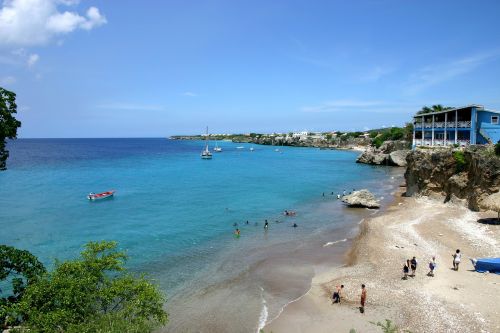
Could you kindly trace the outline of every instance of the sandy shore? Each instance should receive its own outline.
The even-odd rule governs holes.
[[[399,195],[395,201],[385,212],[366,220],[361,224],[360,233],[346,259],[346,266],[315,275],[310,291],[298,300],[289,304],[279,316],[266,324],[265,332],[347,332],[353,328],[358,332],[381,332],[380,328],[371,323],[390,319],[403,329],[413,332],[500,332],[500,275],[476,273],[468,258],[500,256],[500,225],[479,224],[477,220],[484,217],[493,217],[494,213],[475,213],[461,207],[441,203],[422,198],[404,198]],[[419,264],[415,277],[402,280],[402,268],[405,260],[417,256]],[[331,303],[331,295],[335,286],[345,284],[344,299],[341,305]],[[368,297],[364,315],[358,310],[361,283],[366,284]],[[452,254],[457,249],[462,249],[462,261],[459,271],[452,270]],[[427,277],[429,261],[434,254],[438,265],[434,277]]]

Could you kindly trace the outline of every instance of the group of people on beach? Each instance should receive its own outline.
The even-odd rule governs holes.
[[[332,296],[332,304],[338,303],[339,305],[341,302],[344,287],[343,283],[341,286],[337,285],[335,290]],[[359,309],[361,313],[364,313],[364,309],[366,301],[367,295],[366,287],[365,284],[362,284],[361,287],[360,301],[360,305]]]
[[[402,279],[407,281],[408,276],[415,277],[415,273],[417,268],[418,263],[415,256],[411,260],[407,259],[403,267],[403,275]],[[461,260],[461,253],[459,248],[452,254],[453,262],[453,270],[458,271]],[[437,266],[436,259],[434,255],[429,262],[429,271],[426,275],[430,277],[434,277],[434,272]],[[411,275],[409,273],[411,269]]]

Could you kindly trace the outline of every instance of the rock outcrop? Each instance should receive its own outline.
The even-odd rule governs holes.
[[[376,208],[380,208],[380,203],[372,193],[365,189],[361,189],[363,190],[355,191],[350,194],[343,197],[342,202],[346,203],[350,207],[357,207]]]
[[[360,163],[378,165],[382,165],[399,166],[403,167],[406,166],[406,157],[409,151],[408,147],[408,143],[405,141],[385,141],[378,149],[372,148],[368,149],[364,152],[357,158],[356,162]]]
[[[491,194],[500,191],[500,158],[492,153],[491,147],[481,146],[471,146],[465,149],[438,148],[430,149],[418,149],[410,152],[406,160],[408,164],[405,176],[407,184],[406,196],[418,194],[439,198],[446,202],[450,201],[463,204],[469,208],[476,211],[483,209],[481,202]]]

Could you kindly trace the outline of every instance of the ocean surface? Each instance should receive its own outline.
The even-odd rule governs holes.
[[[161,286],[169,298],[166,307],[172,318],[164,332],[253,332],[279,314],[284,305],[304,294],[309,287],[312,276],[320,270],[340,264],[351,239],[355,236],[359,221],[375,211],[345,208],[336,197],[337,193],[366,188],[385,200],[390,200],[390,194],[401,181],[400,174],[392,168],[376,167],[353,163],[358,153],[350,151],[321,150],[312,148],[277,147],[218,142],[224,152],[214,154],[213,160],[201,160],[200,153],[204,144],[198,141],[178,141],[158,138],[154,139],[21,139],[9,142],[10,157],[7,171],[0,173],[0,243],[28,250],[50,267],[56,259],[76,258],[86,241],[115,240],[130,257],[127,265],[133,272],[145,272]],[[98,202],[89,202],[85,196],[90,192],[100,192],[115,189],[116,197]],[[283,216],[284,209],[297,211],[295,218]],[[241,236],[235,239],[233,232],[235,228],[241,229]],[[263,228],[265,219],[270,223],[268,231]]]

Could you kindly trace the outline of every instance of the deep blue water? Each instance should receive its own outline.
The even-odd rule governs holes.
[[[243,249],[249,254],[253,249],[293,240],[298,241],[351,223],[355,220],[330,193],[340,193],[344,189],[367,188],[380,195],[386,195],[387,169],[355,164],[356,152],[284,147],[280,147],[282,153],[274,151],[276,147],[218,142],[224,151],[214,154],[213,160],[207,161],[199,159],[203,143],[195,141],[175,141],[158,138],[154,139],[21,139],[9,142],[10,157],[7,172],[0,172],[0,243],[29,250],[50,266],[55,258],[63,259],[74,257],[80,252],[84,243],[93,240],[117,240],[120,248],[126,250],[130,257],[128,265],[133,270],[146,272],[157,278],[162,287],[170,292],[195,278],[196,274],[223,258],[222,254],[236,254]],[[116,190],[115,198],[99,202],[89,202],[85,196],[90,192],[102,192],[110,189]],[[285,208],[298,211],[297,218],[285,218],[281,213]],[[242,236],[237,240],[232,236],[234,222],[242,229]],[[271,228],[264,236],[262,227],[264,219],[271,221]],[[291,228],[293,222],[298,223],[299,228]]]

